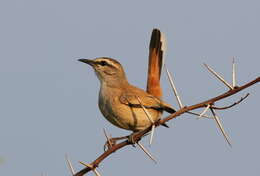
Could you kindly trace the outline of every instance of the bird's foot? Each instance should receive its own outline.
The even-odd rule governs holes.
[[[128,136],[128,141],[131,145],[132,144],[133,147],[135,147],[135,144],[139,141],[135,139],[135,134],[136,136],[137,132],[134,132]]]
[[[125,139],[127,139],[130,144],[132,144],[133,147],[135,147],[135,145],[138,141],[134,138],[134,134],[135,136],[137,132],[133,132],[133,133],[127,136],[120,137],[110,138],[108,139],[104,145],[104,151],[106,151],[113,147],[115,144],[116,146],[117,141]]]

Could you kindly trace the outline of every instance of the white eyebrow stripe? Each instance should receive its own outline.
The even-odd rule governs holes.
[[[99,62],[105,61],[108,65],[116,68],[120,68],[120,63],[115,62],[115,61],[108,58],[99,58],[101,59],[97,59],[96,62],[101,63]]]
[[[116,65],[113,61],[109,60],[105,60],[108,64],[116,67],[117,63]]]

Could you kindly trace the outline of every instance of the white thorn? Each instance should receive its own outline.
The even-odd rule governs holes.
[[[107,135],[106,131],[104,127],[103,130],[105,136],[107,140],[109,140],[108,133]]]
[[[206,108],[204,110],[199,116],[198,119],[200,118],[207,112],[211,105],[209,103]]]
[[[157,162],[153,156],[148,152],[140,142],[137,142],[137,145],[142,149],[144,153],[148,155],[150,159],[154,161],[156,164]]]
[[[235,63],[235,59],[233,56],[232,65],[232,81],[233,89],[236,85],[236,72]]]
[[[199,114],[194,112],[188,111],[187,113],[198,116],[202,115],[200,116],[202,117],[210,119],[213,119],[213,117],[209,116],[204,114],[204,115]]]
[[[111,147],[112,146],[109,135],[107,134],[105,128],[103,128],[103,131],[108,143],[110,146]]]
[[[153,139],[155,129],[155,125],[152,125],[151,133],[150,138],[149,145],[151,146]]]
[[[222,124],[221,123],[220,119],[219,118],[215,113],[213,109],[210,109],[217,124],[223,135],[225,139],[229,145],[231,147],[232,147],[231,143],[228,137],[228,136],[225,131]]]
[[[182,104],[179,96],[175,85],[173,81],[173,79],[171,75],[166,66],[165,64],[165,67],[168,79],[173,90],[174,94],[176,98],[180,109],[184,106]]]
[[[95,169],[93,169],[94,172],[96,176],[101,176],[101,174]]]
[[[95,174],[97,176],[101,176],[101,175],[97,170],[96,168],[93,168],[93,166],[89,164],[87,164],[83,162],[79,161],[79,163],[85,166],[90,168]]]
[[[67,153],[65,156],[67,163],[69,167],[70,173],[71,171],[72,176],[75,174],[75,171],[68,156]]]
[[[143,105],[139,97],[137,95],[136,97],[140,104],[143,110],[150,121],[151,123],[155,123],[154,122],[152,118],[151,115],[146,109]]]
[[[153,125],[152,126],[150,140],[149,144],[151,145],[152,143],[154,131],[155,127],[154,122],[152,118],[150,112],[149,114],[149,110],[148,112],[147,109],[143,106],[141,101],[139,97],[137,96],[136,96],[138,101],[139,101],[140,104],[143,110],[150,121]]]
[[[91,168],[89,169],[93,169],[93,166],[89,164],[79,161],[79,163],[85,166]]]
[[[227,81],[225,81],[223,77],[222,77],[217,73],[210,67],[206,64],[204,62],[204,66],[215,76],[223,83],[228,87],[228,88],[233,89],[233,85],[232,87]]]

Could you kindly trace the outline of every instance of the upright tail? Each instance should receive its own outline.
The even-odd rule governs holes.
[[[159,29],[153,29],[150,42],[149,51],[149,61],[148,68],[147,87],[147,92],[159,98],[161,98],[162,94],[162,88],[161,90],[160,80],[161,72],[163,64],[163,52],[165,43],[163,42],[165,41],[163,35],[160,31]]]

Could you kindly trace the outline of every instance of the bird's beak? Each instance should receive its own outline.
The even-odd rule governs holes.
[[[92,66],[96,63],[92,60],[88,59],[79,59],[78,61],[85,63],[91,66]]]

